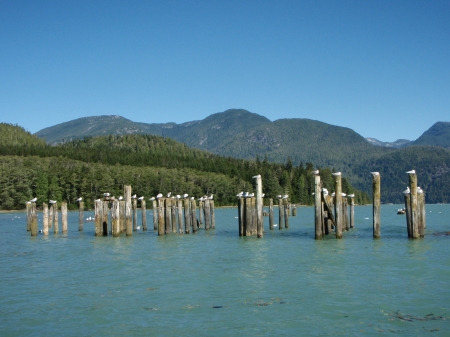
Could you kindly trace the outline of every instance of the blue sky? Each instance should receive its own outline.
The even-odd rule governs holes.
[[[235,1],[229,0],[185,1],[43,1],[0,0],[0,121],[19,125],[34,133],[43,128],[81,117],[99,115],[121,115],[134,121],[154,123],[198,120],[230,108],[242,108],[274,120],[282,118],[308,118],[351,128],[363,136],[388,141],[404,138],[414,140],[437,121],[450,121],[450,1],[379,0],[375,1]]]

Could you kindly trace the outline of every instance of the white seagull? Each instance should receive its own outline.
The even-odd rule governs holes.
[[[334,176],[340,176],[341,174],[341,172],[336,172],[331,174]]]
[[[137,199],[140,201],[144,200],[144,196],[142,196]]]
[[[81,197],[80,197],[75,201],[80,202],[81,202],[83,198]]]
[[[404,192],[403,190],[403,194],[410,194],[410,190],[408,186]]]
[[[235,196],[239,198],[243,196],[244,192],[240,192]]]
[[[54,204],[57,202],[54,200],[49,200],[49,204]]]
[[[131,196],[132,199],[135,199],[137,197],[135,193],[134,195]]]
[[[408,174],[415,174],[416,173],[414,169],[409,171],[405,172]]]
[[[188,194],[186,192],[184,195],[183,193],[183,198],[187,198],[188,196]]]
[[[211,194],[208,198],[209,200],[213,200],[213,194]]]
[[[318,175],[319,174],[319,170],[317,169],[313,171],[310,172],[314,175]]]
[[[281,198],[286,199],[290,196],[287,194],[285,195]]]
[[[252,177],[252,178],[256,179],[257,178],[261,178],[261,175],[259,174]]]
[[[171,192],[168,192],[167,197],[168,198],[170,198],[171,194]]]
[[[31,203],[35,203],[37,201],[37,197],[34,198],[30,200]]]
[[[379,174],[379,172],[372,172],[370,173],[374,176],[378,176]]]
[[[97,202],[101,201],[101,199],[96,199],[95,202]]]
[[[109,197],[110,195],[110,193],[105,193],[103,194],[105,197]]]
[[[155,197],[152,197],[148,200],[152,201],[155,200]]]
[[[354,194],[351,194],[347,195],[347,197],[354,198],[355,195]]]
[[[162,195],[164,194],[160,193],[155,197],[157,198],[161,198],[164,196]]]
[[[121,201],[123,200],[123,196],[119,196],[118,200]]]

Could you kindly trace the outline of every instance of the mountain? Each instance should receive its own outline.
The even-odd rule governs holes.
[[[450,122],[437,122],[425,132],[415,141],[412,143],[415,145],[430,145],[439,146],[450,149]]]
[[[380,141],[374,138],[366,138],[366,139],[370,144],[378,146],[381,146],[393,148],[401,148],[407,146],[411,144],[411,141],[404,139],[399,139],[393,142],[386,142]]]

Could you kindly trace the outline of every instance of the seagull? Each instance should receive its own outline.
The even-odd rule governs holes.
[[[340,176],[341,174],[341,172],[336,172],[331,174],[334,176]]]
[[[278,196],[275,198],[280,199],[283,197],[281,195],[276,195]]]
[[[414,169],[409,171],[405,172],[408,174],[415,174],[416,173]]]
[[[408,186],[404,192],[403,190],[403,194],[410,194],[410,190]]]
[[[95,202],[97,202],[101,201],[101,199],[96,199]]]
[[[83,198],[81,197],[80,197],[75,201],[80,202],[81,202]]]
[[[263,198],[265,195],[265,193],[262,193],[261,197]]]
[[[110,195],[110,193],[105,193],[103,194],[105,197],[109,197]]]
[[[422,192],[423,194],[423,190],[419,187],[417,187],[417,193],[421,194]]]
[[[275,227],[276,227],[279,225],[277,224],[272,225]]]
[[[244,192],[240,191],[242,192],[240,192],[235,196],[239,198],[243,196]]]
[[[170,198],[171,194],[171,192],[168,192],[167,197],[168,198]]]
[[[187,192],[186,194],[183,195],[183,198],[187,198],[188,196]]]
[[[142,196],[137,199],[140,201],[144,200],[144,196]]]
[[[290,196],[286,194],[287,195],[285,195],[281,198],[286,199]]]
[[[179,199],[182,197],[180,195],[176,195],[176,198]]]
[[[130,197],[133,199],[135,199],[137,197],[135,193],[133,196]]]
[[[31,204],[31,201],[27,201],[26,204]]]
[[[163,197],[163,195],[164,194],[160,193],[156,196],[157,199],[158,197],[158,199]]]
[[[140,226],[137,226],[136,229],[139,230],[140,230]]]
[[[378,176],[379,174],[379,172],[372,172],[370,173],[374,176]]]
[[[314,175],[318,175],[319,174],[319,170],[317,169],[313,171],[310,172]]]
[[[341,193],[341,196],[345,197],[346,195],[346,193]]]
[[[335,197],[335,192],[334,192],[330,195],[333,197]]]
[[[152,197],[148,200],[152,201],[155,200],[155,197]]]
[[[31,203],[35,203],[37,201],[37,197],[34,198],[30,200]]]
[[[351,194],[347,195],[347,197],[354,198],[355,195],[354,194]]]
[[[251,197],[249,198],[254,197],[254,193],[250,193],[249,195],[248,193],[248,197]]]
[[[312,192],[312,195],[315,195],[315,192]]]
[[[192,197],[189,199],[194,200],[195,200],[195,197]]]
[[[213,200],[213,194],[211,194],[208,199],[211,200]]]
[[[123,196],[119,196],[118,200],[121,201],[123,200]]]
[[[261,178],[261,175],[259,174],[252,177],[252,178],[256,179],[257,178]]]

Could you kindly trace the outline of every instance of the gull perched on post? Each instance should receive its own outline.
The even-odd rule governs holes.
[[[372,172],[370,173],[374,176],[378,176],[379,174],[379,172]]]
[[[319,170],[317,169],[313,171],[310,172],[314,175],[318,175],[319,174]]]
[[[262,176],[259,174],[254,176],[251,178],[257,179],[255,178],[259,178]]]
[[[119,196],[118,200],[121,201],[123,200],[123,196]]]
[[[83,198],[81,197],[80,197],[75,201],[80,202],[81,202]]]
[[[144,196],[142,196],[137,199],[140,201],[144,200]]]
[[[30,200],[31,203],[35,203],[37,201],[37,197],[34,198]]]
[[[164,194],[160,193],[158,194],[157,194],[156,198],[158,199],[163,197],[163,195]]]
[[[152,197],[148,200],[152,201],[155,200],[155,197]]]
[[[107,192],[103,194],[105,197],[109,197],[110,195],[110,193],[107,193]]]
[[[354,198],[355,195],[354,194],[350,194],[348,195],[347,196],[347,197],[352,198]]]
[[[408,174],[415,174],[416,173],[414,169],[409,171],[405,172]]]
[[[340,176],[341,174],[341,172],[336,172],[331,174],[334,176]]]
[[[57,202],[54,200],[49,200],[49,204],[54,204]],[[77,201],[78,201],[78,200],[77,199]]]

